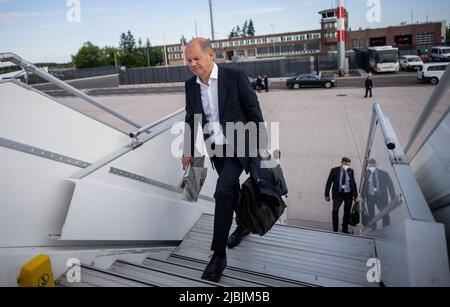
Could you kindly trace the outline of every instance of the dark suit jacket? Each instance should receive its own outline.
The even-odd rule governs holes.
[[[237,70],[218,66],[218,88],[219,120],[226,138],[226,122],[236,123],[240,123],[246,124],[253,121],[259,128],[259,124],[264,122],[258,99],[247,77],[244,72]],[[186,124],[190,126],[192,134],[184,136],[185,145],[184,154],[194,156],[194,137],[198,134],[194,130],[194,114],[201,114],[202,120],[200,127],[204,127],[207,122],[202,103],[200,85],[196,83],[197,77],[193,77],[185,83],[186,99],[186,115],[185,120]],[[245,138],[246,154],[239,159],[246,172],[249,173],[249,138],[247,134]],[[234,132],[234,149],[236,153],[238,139],[237,131]],[[257,131],[261,133],[263,139],[267,140],[267,131],[263,128]],[[267,148],[266,143],[259,145],[263,148]],[[205,140],[209,139],[209,135],[204,135]]]
[[[325,191],[325,195],[326,197],[330,197],[330,190],[332,187],[332,198],[334,199],[338,196],[339,192],[340,182],[340,177],[341,167],[338,167],[331,169],[326,185]],[[353,169],[349,168],[347,172],[350,178],[350,184],[351,192],[354,198],[357,198],[358,195],[356,181],[355,183],[354,173]]]
[[[378,169],[378,183],[379,185],[378,190],[375,196],[380,198],[380,202],[387,204],[389,200],[388,195],[390,195],[392,201],[396,196],[394,185],[388,173],[385,171]],[[369,180],[371,172],[367,171],[365,175],[365,180],[361,194],[361,196],[365,198],[369,195],[368,191],[369,187]]]
[[[365,82],[365,87],[368,88],[373,88],[373,80],[371,79],[366,79]]]

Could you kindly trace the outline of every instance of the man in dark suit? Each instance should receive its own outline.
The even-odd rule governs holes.
[[[366,202],[369,218],[369,223],[375,216],[375,205],[380,212],[389,205],[389,195],[392,202],[396,197],[394,185],[388,173],[378,168],[376,160],[370,159],[368,162],[368,170],[366,171],[364,185],[361,193],[362,199]],[[383,227],[390,225],[390,218],[388,214],[383,217]],[[372,229],[375,229],[376,225],[372,225]]]
[[[353,200],[356,200],[358,196],[357,188],[354,176],[354,171],[350,168],[351,164],[351,159],[343,157],[341,162],[341,166],[332,169],[328,178],[325,189],[325,198],[328,203],[330,200],[330,189],[332,188],[333,209],[332,213],[333,229],[334,232],[338,232],[339,216],[339,209],[344,201],[344,215],[342,225],[342,232],[348,234],[348,218],[349,220]]]
[[[371,74],[369,74],[365,81],[365,87],[366,89],[365,98],[367,98],[370,92],[370,97],[372,97],[373,80],[372,79]]]
[[[215,54],[209,41],[202,38],[193,39],[186,47],[185,56],[190,69],[195,76],[186,82],[185,86],[186,94],[186,127],[184,147],[184,154],[182,162],[184,168],[193,163],[193,158],[196,154],[195,141],[197,134],[196,127],[199,123],[204,130],[204,137],[209,155],[215,168],[219,175],[214,196],[215,200],[214,232],[211,249],[214,253],[210,262],[203,273],[202,278],[211,281],[218,282],[226,265],[226,246],[232,248],[238,245],[243,237],[250,232],[238,226],[235,232],[228,238],[229,232],[232,224],[233,214],[238,203],[240,187],[239,178],[243,170],[249,172],[250,157],[256,156],[257,145],[250,146],[250,138],[255,137],[257,141],[260,134],[264,133],[260,140],[266,140],[267,135],[264,126],[260,125],[264,121],[258,100],[247,77],[242,71],[221,67],[215,64]],[[234,124],[243,124],[254,123],[258,128],[255,136],[250,133],[240,133],[235,129],[230,132],[225,125]],[[259,144],[260,148],[264,148],[264,144]],[[244,150],[238,146],[245,146]]]

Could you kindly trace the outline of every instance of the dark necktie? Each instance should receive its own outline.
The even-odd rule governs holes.
[[[346,172],[347,171],[343,170],[342,181],[341,183],[342,187],[345,187],[346,185]],[[342,191],[345,191],[345,189],[346,188],[342,188]]]

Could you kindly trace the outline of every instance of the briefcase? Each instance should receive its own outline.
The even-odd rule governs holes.
[[[239,202],[236,214],[236,221],[238,225],[248,230],[254,234],[258,234],[261,236],[265,235],[276,223],[284,212],[286,207],[286,205],[282,199],[281,203],[276,198],[264,196],[260,194],[256,185],[251,177],[242,184],[242,187],[240,193]]]
[[[352,226],[356,226],[359,225],[360,221],[360,202],[358,201],[356,201],[353,205],[349,219],[348,224]]]

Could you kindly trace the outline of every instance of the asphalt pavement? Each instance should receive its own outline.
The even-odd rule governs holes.
[[[179,83],[159,85],[143,85],[124,87],[119,86],[118,75],[112,75],[110,76],[98,77],[80,80],[68,81],[68,83],[76,88],[83,90],[87,95],[95,96],[137,95],[154,94],[180,93],[184,92],[184,86]],[[417,80],[415,72],[398,72],[400,73],[382,74],[377,74],[373,75],[374,88],[380,87],[398,87],[421,86],[433,86]],[[349,77],[347,78],[338,78],[338,88],[363,88],[365,77]],[[54,97],[65,97],[72,96],[54,85],[48,84],[34,86],[39,89]],[[278,80],[270,82],[270,89],[278,91],[281,90],[293,90],[287,88],[284,80],[276,79]],[[307,88],[303,88],[298,91],[312,90]]]

